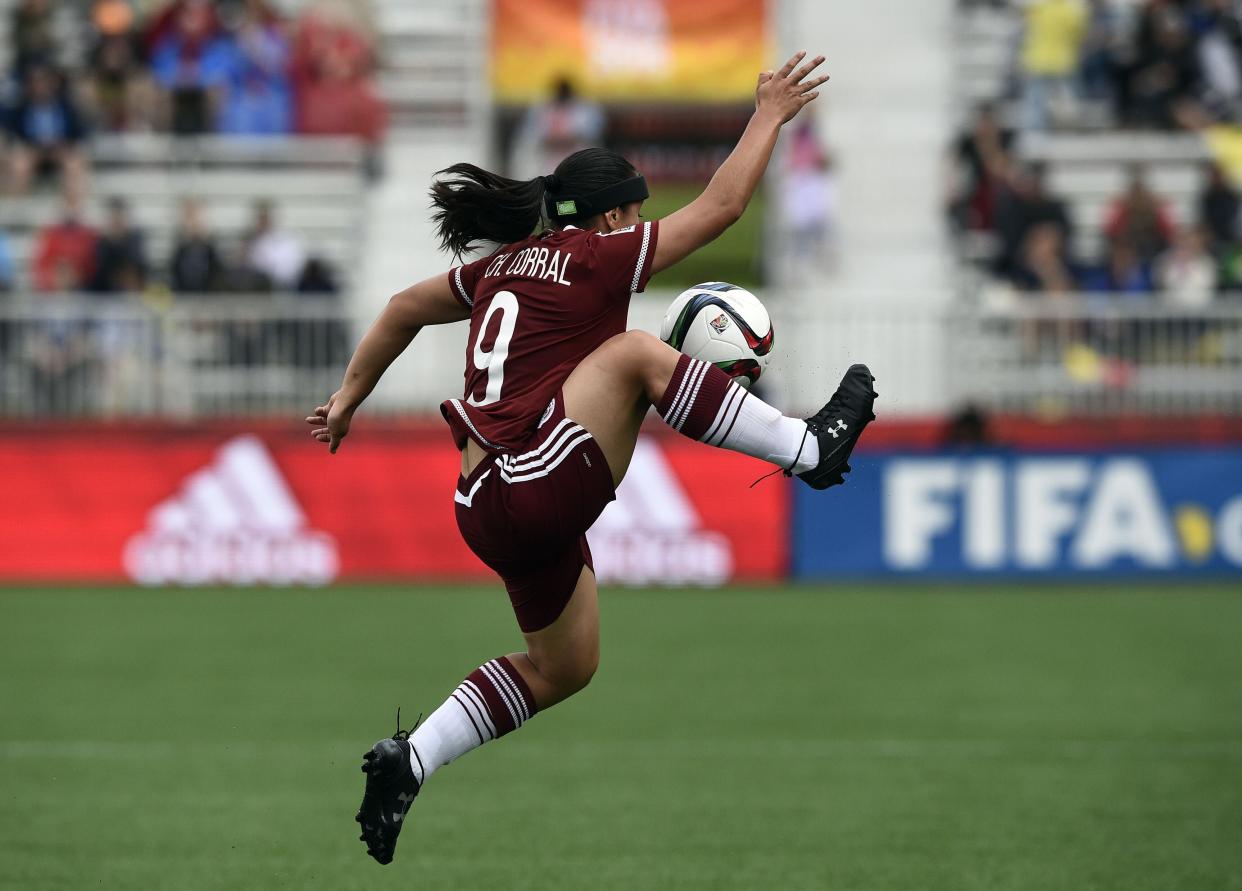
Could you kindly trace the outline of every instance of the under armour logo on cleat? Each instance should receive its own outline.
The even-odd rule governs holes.
[[[402,806],[400,810],[393,812],[392,819],[394,823],[399,823],[403,821],[405,814],[408,810],[414,799],[413,795],[406,793],[400,793],[397,797],[398,802]]]
[[[835,428],[829,428],[826,432],[830,433],[835,441],[839,436],[839,431],[843,431],[847,429],[846,423],[842,420],[838,420]]]

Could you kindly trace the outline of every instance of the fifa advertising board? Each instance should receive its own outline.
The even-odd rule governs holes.
[[[134,582],[151,585],[308,584],[367,580],[496,582],[494,575],[466,548],[457,531],[452,495],[461,461],[444,430],[374,429],[362,425],[335,457],[305,437],[273,430],[222,436],[202,429],[96,429],[21,431],[0,441],[0,458],[7,471],[7,510],[0,514],[0,582]],[[602,581],[626,584],[714,585],[735,580],[774,580],[787,574],[789,490],[784,479],[748,491],[747,485],[765,469],[759,462],[669,436],[641,438],[625,482],[590,534],[598,574]]]
[[[796,577],[819,579],[864,575],[923,576],[1003,575],[1076,576],[1162,574],[1242,575],[1242,447],[1221,447],[1079,453],[981,452],[857,455],[848,485],[826,494],[800,491],[795,495],[793,572]]]

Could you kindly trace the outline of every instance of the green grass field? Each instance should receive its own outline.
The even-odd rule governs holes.
[[[395,589],[174,591],[86,590],[0,591],[0,889],[355,889],[952,889],[1242,890],[1242,591],[1221,586],[1174,590],[921,588],[695,592],[604,592],[604,666],[587,692],[437,774],[416,804],[392,866],[381,868],[365,857],[352,820],[362,783],[358,756],[377,737],[391,732],[397,703],[408,720],[433,707],[476,664],[515,647],[516,633],[503,595],[494,590]]]

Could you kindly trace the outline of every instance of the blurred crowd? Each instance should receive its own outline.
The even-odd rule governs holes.
[[[138,0],[18,0],[9,27],[11,70],[5,73],[0,92],[9,194],[25,193],[37,176],[60,174],[71,188],[83,175],[86,159],[81,147],[92,133],[165,132],[183,136],[216,133],[255,136],[290,134],[351,135],[375,144],[385,131],[385,111],[373,85],[374,45],[363,0],[317,0],[292,20],[281,15],[269,0],[177,0],[161,3]]]
[[[299,236],[278,226],[272,205],[266,201],[255,202],[252,222],[241,240],[220,240],[207,227],[201,205],[194,198],[182,201],[178,228],[166,257],[154,258],[148,253],[146,233],[131,218],[128,203],[118,196],[108,200],[103,224],[95,228],[87,219],[81,201],[72,196],[66,199],[60,217],[38,231],[30,260],[29,283],[35,292],[57,295],[162,292],[200,296],[233,293],[256,294],[276,292],[310,294],[337,294],[337,273],[325,259],[310,254]],[[0,292],[12,289],[18,277],[7,240],[0,229]]]
[[[47,412],[75,412],[132,408],[148,381],[138,380],[159,349],[157,315],[171,296],[198,301],[231,294],[246,295],[245,306],[254,307],[256,295],[282,293],[331,298],[339,292],[336,271],[322,258],[309,254],[300,237],[278,225],[272,204],[256,201],[249,229],[241,239],[219,239],[205,226],[202,206],[190,198],[182,203],[179,224],[166,256],[152,257],[145,231],[133,221],[125,199],[109,199],[102,226],[90,225],[78,200],[69,197],[59,218],[37,233],[28,283],[38,296],[38,313],[0,317],[0,378],[21,392],[21,405]],[[328,368],[341,361],[345,344],[345,328],[335,316],[289,314],[289,318],[263,321],[207,316],[193,323],[187,334],[194,346],[183,345],[185,362],[200,372],[217,367],[245,369],[278,362],[301,368]],[[16,272],[6,239],[0,229],[0,297],[14,286]],[[108,297],[138,294],[152,315]],[[84,313],[74,297],[91,307]],[[0,405],[7,395],[0,386]]]
[[[0,218],[14,229],[0,232],[0,406],[55,412],[130,410],[151,404],[152,372],[174,339],[180,362],[199,376],[220,368],[246,374],[255,367],[326,368],[340,362],[346,334],[338,316],[318,301],[251,316],[225,307],[218,318],[203,299],[245,293],[244,307],[257,309],[254,294],[337,296],[340,272],[278,218],[278,204],[258,199],[241,231],[213,227],[213,203],[185,198],[169,231],[149,233],[138,221],[155,215],[138,195],[91,200],[90,142],[100,136],[157,133],[186,137],[214,134],[260,137],[288,134],[355,136],[374,146],[384,133],[385,113],[373,87],[374,47],[365,0],[315,0],[288,18],[267,0],[16,0],[8,26],[7,69],[0,72]],[[188,310],[173,329],[165,312],[174,298]]]
[[[1158,129],[1199,128],[1215,122],[1242,122],[1242,15],[1235,0],[1002,0],[958,0],[962,6],[1018,7],[1025,20],[1020,43],[1016,50],[1011,94],[1019,100],[1021,128],[1030,131],[1089,123]]]
[[[1221,294],[1242,289],[1242,198],[1221,169],[1210,163],[1202,173],[1203,184],[1191,219],[1178,220],[1169,203],[1151,187],[1143,166],[1130,168],[1125,188],[1111,199],[1104,214],[1097,256],[1080,256],[1077,252],[1073,222],[1066,200],[1050,187],[1045,169],[1039,165],[1023,163],[1013,153],[1014,134],[1002,126],[994,108],[984,106],[954,144],[949,155],[954,169],[947,208],[951,222],[957,233],[982,232],[992,237],[993,247],[987,263],[998,277],[1027,292],[1058,293],[1084,291],[1139,295],[1161,292],[1173,303],[1187,307],[1205,307]]]

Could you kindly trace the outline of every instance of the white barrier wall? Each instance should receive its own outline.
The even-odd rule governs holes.
[[[847,366],[856,362],[868,363],[876,376],[886,415],[934,414],[951,408],[943,377],[944,352],[942,322],[945,311],[942,296],[931,292],[900,301],[893,295],[871,294],[845,299],[829,293],[799,293],[797,301],[785,295],[760,292],[773,314],[776,331],[775,357],[766,380],[768,397],[790,411],[814,411],[829,397]],[[375,405],[395,409],[421,408],[431,410],[446,396],[459,394],[465,362],[465,324],[425,330],[378,390]],[[657,334],[663,314],[677,292],[656,290],[634,297],[629,325]]]

